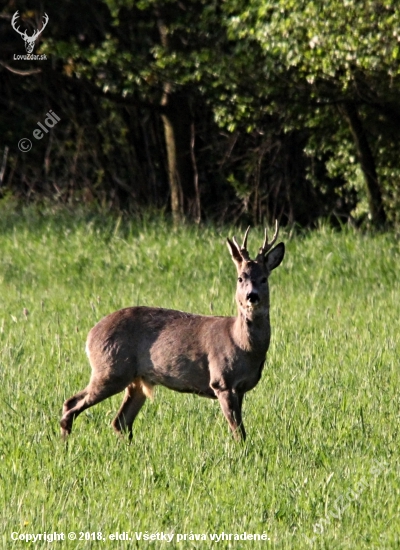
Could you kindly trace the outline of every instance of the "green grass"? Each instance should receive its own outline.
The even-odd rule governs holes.
[[[116,396],[83,413],[75,423],[67,450],[59,438],[58,424],[63,401],[87,384],[90,370],[84,351],[87,332],[103,315],[129,305],[155,305],[208,314],[212,305],[214,314],[231,315],[234,311],[235,270],[224,241],[233,228],[192,227],[175,229],[160,219],[136,222],[61,212],[44,216],[29,210],[19,214],[5,213],[0,221],[0,431],[0,544],[2,548],[50,548],[50,542],[11,542],[10,533],[101,532],[105,535],[118,532],[176,533],[173,542],[101,542],[67,541],[53,545],[67,549],[92,548],[262,548],[281,549],[394,549],[400,546],[399,521],[400,486],[399,475],[399,311],[400,297],[398,241],[388,234],[365,236],[345,230],[341,234],[326,228],[290,240],[283,230],[288,256],[270,278],[273,337],[261,382],[245,399],[244,419],[249,438],[244,446],[234,443],[217,402],[157,388],[155,401],[146,403],[134,424],[133,445],[118,441],[109,425],[123,396]],[[269,542],[176,541],[177,534],[244,533],[266,533]],[[249,251],[255,252],[262,238],[261,228],[250,233]]]

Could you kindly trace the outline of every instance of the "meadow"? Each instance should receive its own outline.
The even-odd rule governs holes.
[[[206,314],[229,315],[236,313],[234,296],[236,273],[225,243],[226,237],[242,233],[234,227],[191,226],[174,228],[160,216],[135,220],[67,211],[41,213],[32,208],[17,212],[2,210],[0,220],[0,500],[0,548],[152,548],[391,549],[400,548],[399,377],[400,250],[398,238],[391,234],[366,234],[345,228],[340,232],[324,226],[315,231],[293,235],[282,230],[280,236],[288,248],[283,263],[270,277],[272,340],[261,382],[244,400],[244,417],[248,438],[244,445],[235,443],[217,402],[156,387],[154,402],[147,401],[135,422],[132,445],[117,439],[110,425],[122,398],[122,393],[84,412],[76,421],[67,448],[60,438],[59,421],[63,401],[88,384],[90,369],[84,350],[87,332],[103,315],[129,305],[153,305]],[[11,540],[22,534],[65,533],[65,542]],[[249,251],[254,255],[262,240],[262,227],[249,234]],[[145,534],[175,534],[171,542],[144,540]],[[243,533],[264,535],[264,541],[244,540]],[[242,540],[226,540],[222,533],[242,536]],[[77,540],[66,539],[69,532],[76,532]],[[101,540],[111,534],[120,540]],[[133,541],[121,540],[127,532]]]

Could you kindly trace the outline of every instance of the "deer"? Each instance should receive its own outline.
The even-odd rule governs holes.
[[[41,29],[33,32],[32,36],[27,36],[27,31],[21,32],[17,26],[16,28],[16,21],[19,17],[19,13],[20,12],[16,11],[12,19],[11,24],[13,28],[23,39],[25,43],[25,49],[28,54],[32,53],[34,48],[37,37],[42,33],[48,22],[49,18],[45,12],[43,23]]]
[[[189,393],[218,400],[223,413],[236,440],[245,441],[246,433],[242,418],[242,406],[244,395],[258,384],[261,377],[271,337],[270,318],[269,275],[282,261],[286,250],[283,241],[274,247],[280,226],[276,220],[274,235],[270,243],[265,229],[265,239],[255,259],[251,259],[247,248],[248,226],[241,247],[234,236],[226,242],[237,271],[236,301],[237,307],[237,316],[206,316],[169,309],[144,306],[127,307],[110,314],[99,321],[90,331],[87,338],[86,349],[92,371],[88,386],[65,401],[60,422],[62,436],[65,441],[71,432],[74,419],[85,410],[114,395],[125,390],[124,398],[112,425],[117,434],[123,436],[127,431],[130,442],[133,436],[132,425],[147,398],[153,399],[153,387],[159,385],[178,392]]]

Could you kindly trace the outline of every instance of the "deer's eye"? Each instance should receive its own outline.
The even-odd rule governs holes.
[[[242,277],[238,277],[238,281],[239,283],[243,282],[243,278]]]
[[[267,282],[267,278],[265,277],[264,277],[261,279],[261,283],[264,284]]]

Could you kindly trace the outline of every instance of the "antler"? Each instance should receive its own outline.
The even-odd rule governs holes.
[[[278,236],[279,230],[279,225],[278,220],[275,220],[275,231],[272,239],[271,242],[268,242],[267,230],[265,227],[265,237],[264,242],[258,253],[257,259],[263,259],[266,254],[272,247],[276,241]]]
[[[243,242],[241,248],[237,242],[235,235],[234,237],[233,235],[233,241],[244,261],[250,261],[250,258],[249,254],[247,250],[247,239],[250,228],[250,226],[249,226],[246,231],[243,240]]]
[[[16,11],[11,21],[11,24],[14,30],[22,36],[26,40],[32,41],[34,40],[39,36],[46,26],[49,20],[49,18],[47,14],[45,12],[44,17],[44,21],[41,29],[36,31],[30,36],[27,35],[27,31],[26,29],[23,33],[19,29],[19,25],[17,28],[15,25],[17,19],[18,19],[19,15],[19,11]]]
[[[15,23],[18,17],[19,17],[18,13],[20,12],[16,11],[11,21],[11,24],[14,30],[22,36],[24,37],[28,36],[26,34],[27,31],[23,32],[19,31],[19,25],[16,29]]]
[[[47,14],[45,12],[44,17],[44,21],[41,29],[34,32],[32,36],[31,35],[30,40],[33,40],[37,38],[42,32],[46,26],[49,20],[49,18]]]

